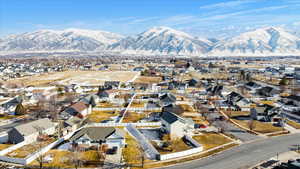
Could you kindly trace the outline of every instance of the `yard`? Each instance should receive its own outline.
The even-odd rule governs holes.
[[[209,125],[209,122],[206,120],[205,119],[203,116],[199,116],[199,113],[195,113],[197,112],[193,113],[184,113],[182,116],[185,118],[192,118],[192,119],[195,123],[200,124]]]
[[[157,150],[160,154],[167,154],[172,153],[179,152],[191,149],[193,147],[185,143],[183,139],[181,138],[175,139],[171,139],[169,134],[166,134],[162,136],[161,141],[162,145],[157,145],[159,144],[155,141],[151,141],[152,144]]]
[[[152,141],[151,142],[153,145],[157,150],[160,154],[167,154],[172,153],[179,152],[187,150],[194,148],[188,145],[181,139],[177,139],[175,140],[170,140],[165,142],[167,142],[167,146],[163,147],[158,146],[156,142]]]
[[[0,151],[5,149],[13,145],[11,144],[0,144]]]
[[[189,105],[185,104],[181,104],[179,105],[184,111],[185,112],[194,112],[195,111],[193,107]]]
[[[296,121],[288,120],[287,119],[286,123],[291,126],[295,128],[296,129],[300,129],[300,123],[294,122]]]
[[[145,107],[145,102],[137,101],[133,101],[130,106],[130,107],[135,108],[141,108]]]
[[[224,144],[232,142],[231,140],[225,137],[220,134],[214,133],[203,133],[202,135],[194,136],[193,135],[193,139],[194,139],[199,142],[199,143],[203,145],[204,150],[207,150]]]
[[[133,123],[137,122],[142,119],[146,117],[146,113],[145,112],[139,113],[131,111],[128,111],[125,115],[124,119],[123,120],[124,123]]]
[[[275,126],[271,123],[267,122],[262,122],[255,120],[253,122],[253,127],[252,125],[253,131],[264,134],[271,133],[275,132],[284,131],[284,128]],[[246,128],[249,129],[250,123],[249,125],[249,120],[236,120],[234,119],[233,121]]]
[[[9,153],[8,156],[12,157],[21,158],[25,158],[29,155],[33,154],[33,153],[38,151],[42,148],[55,141],[55,139],[54,138],[50,138],[46,141],[40,141],[36,142],[26,145],[23,146]]]
[[[108,108],[117,107],[121,107],[119,105],[115,104],[114,104],[110,102],[104,101],[106,102],[101,102],[96,105],[96,107],[101,108]]]
[[[109,120],[112,118],[110,117],[118,116],[119,114],[118,112],[110,111],[95,111],[95,109],[92,113],[87,116],[88,119],[93,122],[98,123],[104,120]]]
[[[231,118],[245,116],[243,117],[250,116],[250,112],[246,111],[225,111],[225,115],[226,114]]]
[[[124,159],[127,164],[138,164],[141,162],[140,158],[141,159],[142,152],[139,146],[139,143],[131,136],[127,133],[125,137],[126,139],[127,146],[124,149],[123,147],[122,155]]]
[[[99,151],[91,150],[80,152],[72,152],[64,150],[57,150],[53,149],[48,152],[44,155],[44,159],[45,162],[42,166],[48,167],[52,167],[69,168],[73,168],[75,167],[74,163],[78,162],[80,163],[80,167],[97,167],[96,163],[101,165],[104,159],[104,158],[101,153],[97,152]],[[36,166],[39,164],[38,161],[35,161],[30,164]],[[52,158],[52,160],[47,162],[45,158],[50,157]],[[89,162],[93,162],[93,164],[89,164]]]

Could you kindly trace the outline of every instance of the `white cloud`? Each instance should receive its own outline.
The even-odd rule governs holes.
[[[244,5],[245,4],[254,3],[260,1],[258,0],[233,0],[235,1],[231,1],[218,3],[207,5],[202,6],[199,8],[204,9],[211,9],[226,8],[232,8]]]

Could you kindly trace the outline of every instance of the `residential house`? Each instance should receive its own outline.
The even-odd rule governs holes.
[[[85,127],[75,133],[74,134],[70,139],[70,141],[76,143],[80,146],[90,147],[91,146],[97,146],[101,144],[106,144],[110,148],[115,147],[115,146],[120,148],[125,146],[125,134],[120,129],[112,127]]]
[[[288,104],[286,105],[291,105],[296,107],[300,107],[300,96],[294,95],[289,95],[291,96],[283,97],[282,98],[283,103]]]
[[[23,100],[20,96],[16,96],[18,97],[15,97],[7,101],[6,101],[0,105],[2,108],[2,109],[4,112],[5,113],[14,115],[15,114],[15,110],[18,104],[22,103],[23,101]]]
[[[184,111],[184,110],[181,106],[173,104],[169,104],[169,105],[163,107],[162,110],[164,112],[169,112],[179,115],[185,112]]]
[[[64,131],[68,132],[66,133],[74,131],[79,128],[80,128],[80,127],[82,124],[84,120],[85,119],[82,119],[76,116],[71,116],[70,118],[65,121],[64,121],[63,125],[64,127]]]
[[[98,96],[101,98],[107,98],[111,99],[115,98],[115,96],[119,94],[119,91],[114,89],[109,89],[111,90],[103,90],[98,93]]]
[[[176,102],[176,97],[172,94],[168,93],[164,93],[166,94],[162,94],[159,98],[160,100],[160,104],[162,107],[165,106],[172,104]]]
[[[260,96],[270,97],[274,97],[276,95],[280,94],[280,90],[274,88],[269,86],[267,86],[257,89],[257,94],[262,95]]]
[[[104,86],[106,89],[119,89],[120,87],[120,83],[121,85],[120,81],[105,81]]]
[[[169,112],[163,112],[161,116],[162,130],[162,131],[167,133],[170,134],[170,138],[172,139],[176,139],[181,138],[185,135],[188,134],[188,130],[194,128],[194,126],[193,121],[192,123],[190,119],[185,119],[173,113]]]
[[[88,104],[84,103],[86,102],[80,101],[72,105],[63,111],[73,116],[76,116],[82,118],[91,113],[92,109],[92,105]]]
[[[229,108],[239,111],[250,111],[251,102],[238,93],[234,92],[231,92],[227,97],[226,103],[231,107]]]
[[[250,81],[252,82],[249,82],[245,84],[245,88],[253,92],[255,92],[259,87],[260,89],[261,85],[257,83]]]
[[[55,133],[56,124],[52,122],[47,118],[43,118],[43,119],[36,120],[28,123],[19,125],[13,128],[9,131],[8,132],[8,138],[9,142],[14,144],[19,143],[25,141],[29,143],[36,141],[36,140],[40,134],[42,134],[51,135]]]
[[[273,121],[273,118],[277,116],[280,112],[279,109],[276,108],[272,106],[268,105],[257,105],[256,107],[252,107],[250,111],[250,117],[254,120],[262,121],[265,122],[269,122]]]

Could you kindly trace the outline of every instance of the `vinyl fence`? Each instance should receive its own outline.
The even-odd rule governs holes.
[[[5,149],[0,151],[0,156],[2,156],[15,150],[27,144],[29,144],[25,141],[19,143],[9,147]]]
[[[151,122],[147,123],[93,123],[87,126],[100,127],[126,127],[131,125],[134,126],[142,127],[146,126],[144,127],[151,126],[161,126],[161,122]]]
[[[198,153],[202,151],[203,151],[203,147],[201,147],[203,146],[199,147],[183,151],[174,153],[160,155],[160,160],[167,160],[169,159],[181,157],[193,154]]]
[[[157,110],[157,112],[161,111],[161,108],[159,107],[157,108],[156,106],[155,108],[149,107],[151,108],[147,107],[131,107],[126,109],[128,110],[126,111],[151,111],[156,112]],[[113,108],[115,107],[103,108],[96,107],[94,108],[93,109],[93,110],[98,111],[120,111],[124,109],[124,108],[117,107]]]
[[[76,131],[75,131],[71,133],[70,133],[62,138],[50,144],[45,147],[44,147],[39,151],[36,152],[29,156],[25,158],[16,158],[5,156],[4,155],[17,149],[28,144],[26,141],[24,141],[1,151],[0,152],[0,161],[2,161],[14,163],[18,164],[25,165],[30,163],[36,159],[40,156],[44,154],[54,147],[61,143],[65,140],[70,138]]]
[[[195,140],[193,138],[186,135],[185,134],[184,139],[185,139],[195,146],[195,147],[199,148],[197,147],[202,147],[202,145],[200,144]]]
[[[128,125],[126,128],[126,129],[139,143],[144,151],[148,156],[151,159],[155,159],[159,158],[160,154],[148,140],[145,136],[141,133],[132,125]]]

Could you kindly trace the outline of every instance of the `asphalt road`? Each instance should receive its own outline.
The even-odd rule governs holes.
[[[277,153],[282,153],[290,150],[294,146],[292,145],[300,144],[300,134],[294,134],[292,135],[288,135],[276,137],[260,140],[255,141],[235,147],[229,150],[223,152],[214,156],[209,157],[202,159],[197,160],[163,168],[166,169],[241,169],[248,168],[277,155]]]

